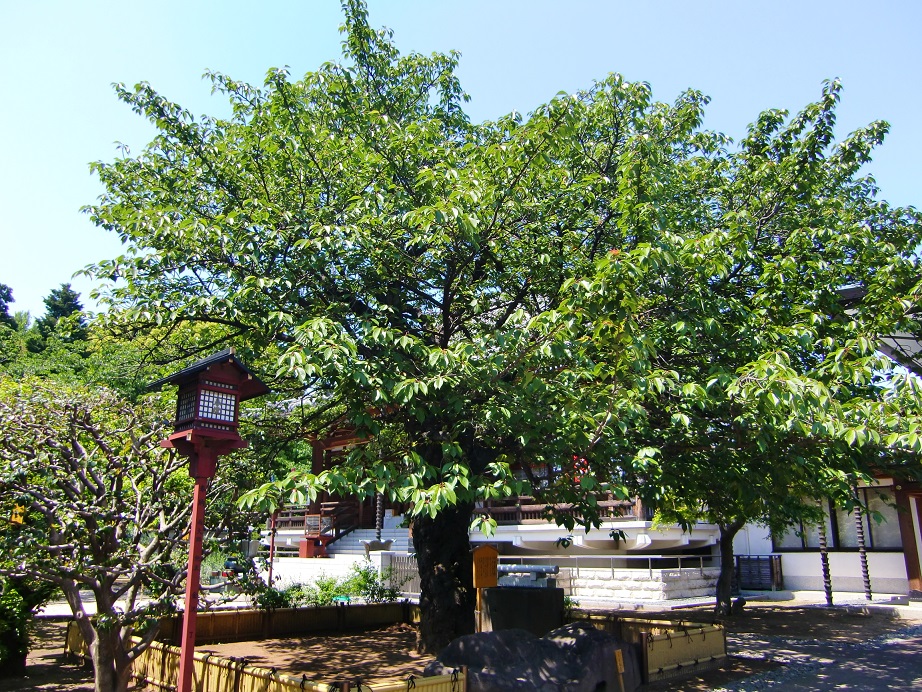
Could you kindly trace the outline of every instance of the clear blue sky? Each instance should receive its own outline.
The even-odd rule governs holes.
[[[460,77],[472,100],[468,109],[474,119],[489,119],[514,109],[526,113],[559,91],[575,91],[614,71],[652,85],[655,98],[671,101],[683,88],[696,87],[712,97],[705,126],[738,137],[762,109],[777,107],[794,110],[819,97],[822,79],[840,77],[846,86],[839,116],[840,136],[876,118],[890,121],[893,130],[870,167],[890,203],[919,206],[922,200],[922,91],[918,86],[922,57],[922,1],[829,0],[810,2],[635,0],[557,0],[369,0],[372,25],[392,27],[401,52],[461,51]],[[111,82],[146,82],[196,113],[221,113],[223,104],[212,97],[201,76],[206,67],[258,84],[270,67],[288,65],[296,77],[340,56],[338,27],[342,20],[338,0],[265,0],[259,3],[234,0],[133,2],[121,1],[0,0],[0,281],[14,288],[13,310],[26,310],[39,317],[45,310],[41,299],[84,265],[120,253],[118,239],[93,226],[78,210],[96,199],[101,187],[88,171],[89,161],[113,159],[117,140],[137,151],[153,136],[153,129],[114,97]],[[87,281],[73,281],[89,308]]]

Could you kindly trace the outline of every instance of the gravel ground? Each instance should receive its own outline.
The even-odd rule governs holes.
[[[772,659],[784,665],[780,667],[715,689],[719,692],[754,692],[775,688],[787,687],[796,680],[804,682],[815,677],[829,667],[843,661],[855,661],[885,651],[893,644],[900,644],[911,638],[922,636],[922,624],[915,624],[859,642],[831,642],[820,639],[795,639],[780,637],[736,636],[743,641],[749,639],[758,642],[758,649],[773,651]],[[883,689],[892,689],[885,679],[880,681]],[[916,661],[916,665],[922,665],[922,661]],[[816,689],[821,689],[818,681]]]

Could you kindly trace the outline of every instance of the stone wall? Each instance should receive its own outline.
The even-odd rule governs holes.
[[[664,600],[680,598],[705,597],[713,596],[720,568],[695,568],[651,570],[639,569],[628,569],[616,570],[597,568],[573,568],[560,571],[567,573],[562,580],[569,584],[570,595],[575,598],[623,599],[630,600]]]

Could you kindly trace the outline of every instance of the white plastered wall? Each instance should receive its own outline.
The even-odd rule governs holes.
[[[904,556],[902,552],[868,552],[868,569],[871,579],[872,592],[879,594],[907,594],[909,589]],[[811,552],[781,552],[785,590],[823,590],[823,582],[820,555],[816,550]],[[829,552],[829,559],[833,591],[862,593],[864,589],[859,556],[857,552]]]

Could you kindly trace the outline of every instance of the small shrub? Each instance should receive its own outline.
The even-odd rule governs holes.
[[[297,585],[281,589],[274,587],[267,587],[259,591],[253,598],[253,602],[256,607],[264,610],[269,611],[281,608],[292,608],[297,607],[303,603],[302,593]]]
[[[246,595],[253,606],[265,611],[270,611],[281,608],[290,608],[297,607],[304,602],[299,585],[291,585],[284,588],[278,588],[266,584],[256,571],[254,567],[245,572],[228,579],[232,589],[240,592]]]
[[[334,597],[352,595],[348,591],[345,583],[334,577],[322,575],[309,584],[303,584],[298,587],[302,595],[304,604],[316,606],[323,606],[332,604]]]
[[[387,603],[399,600],[401,595],[400,588],[403,584],[394,585],[394,570],[390,567],[386,568],[380,576],[371,561],[367,561],[363,564],[356,563],[352,566],[350,575],[344,584],[348,591],[347,595],[361,596],[366,603]]]
[[[0,677],[11,675],[19,675],[25,672],[26,658],[30,642],[31,619],[35,612],[58,593],[57,587],[49,582],[17,577],[18,578],[0,578]]]

